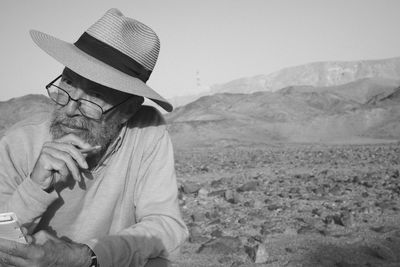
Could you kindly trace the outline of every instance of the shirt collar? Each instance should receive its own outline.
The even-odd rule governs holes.
[[[118,136],[113,142],[110,146],[109,152],[107,154],[111,155],[118,151],[121,146],[126,134],[127,130],[127,122],[125,122],[122,126],[120,132]]]
[[[127,130],[127,122],[125,122],[122,126],[119,134],[117,138],[115,139],[107,150],[106,154],[102,157],[93,171],[99,170],[97,169],[105,165],[107,160],[108,159],[115,153],[119,150],[122,144],[126,134]]]

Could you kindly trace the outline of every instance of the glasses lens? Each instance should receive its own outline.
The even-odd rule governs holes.
[[[79,102],[79,109],[84,116],[97,120],[101,118],[103,112],[101,108],[101,107],[96,104],[86,100],[80,99]]]
[[[47,90],[50,98],[57,103],[61,105],[66,105],[69,101],[69,95],[63,90],[53,85],[51,85]]]

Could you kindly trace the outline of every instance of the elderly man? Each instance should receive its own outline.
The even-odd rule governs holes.
[[[49,96],[57,105],[53,114],[39,114],[12,127],[0,143],[0,212],[15,212],[26,233],[27,245],[0,238],[0,266],[143,266],[152,258],[167,258],[174,254],[187,236],[187,229],[181,217],[177,199],[177,188],[171,142],[162,117],[155,108],[142,105],[144,97],[152,100],[167,111],[172,111],[172,106],[146,84],[157,60],[159,49],[159,39],[152,29],[136,20],[126,17],[118,9],[111,9],[85,32],[74,45],[37,31],[31,31],[31,36],[38,46],[65,66],[63,73],[46,86]]]

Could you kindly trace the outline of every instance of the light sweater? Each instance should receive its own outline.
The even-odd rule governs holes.
[[[76,183],[62,189],[47,193],[30,179],[30,174],[39,155],[43,144],[52,139],[49,132],[50,114],[40,115],[18,123],[7,132],[0,142],[0,212],[15,212],[21,223],[33,232],[44,229],[59,237],[66,237],[75,242],[87,244],[96,254],[101,267],[114,266],[143,266],[148,258],[161,257],[169,257],[175,254],[188,234],[180,213],[177,197],[177,186],[171,141],[161,114],[152,107],[143,106],[125,126],[100,165],[90,172],[82,172],[84,182]]]

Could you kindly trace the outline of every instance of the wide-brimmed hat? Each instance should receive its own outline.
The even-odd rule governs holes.
[[[160,46],[159,38],[153,30],[141,22],[125,16],[117,9],[114,8],[109,10],[95,23],[73,44],[66,42],[44,33],[34,30],[30,31],[31,36],[34,41],[39,47],[66,67],[86,78],[102,85],[127,93],[142,96],[150,99],[155,102],[167,111],[172,111],[172,105],[155,91],[149,87],[146,83],[156,63],[158,57]]]

